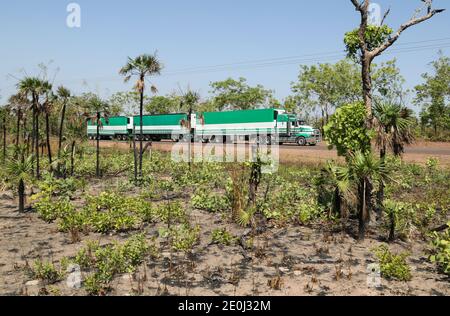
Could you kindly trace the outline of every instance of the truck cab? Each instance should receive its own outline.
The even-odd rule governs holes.
[[[280,144],[287,143],[295,143],[300,146],[310,145],[314,146],[321,142],[321,135],[320,131],[306,124],[303,120],[299,119],[296,115],[292,114],[287,114],[283,113],[283,114],[278,115],[277,123],[277,127],[278,131]]]

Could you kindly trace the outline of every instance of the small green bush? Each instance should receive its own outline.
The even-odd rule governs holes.
[[[231,206],[226,196],[221,195],[217,193],[208,192],[206,188],[199,188],[192,197],[191,201],[193,206],[197,209],[206,211],[214,213],[224,211],[226,210]]]
[[[226,231],[228,230],[224,228],[222,229],[217,229],[213,230],[212,235],[212,242],[214,243],[223,245],[228,246],[235,244],[237,242],[237,238],[233,236],[230,232]]]
[[[389,249],[387,245],[382,245],[374,250],[375,255],[379,261],[381,270],[381,275],[388,280],[409,281],[412,279],[411,267],[407,264],[406,260],[410,255],[406,253],[396,254],[392,254]]]
[[[56,268],[54,264],[50,262],[45,262],[40,260],[36,260],[32,269],[32,274],[34,278],[42,280],[48,283],[49,284],[53,284],[59,281],[63,278],[64,274]]]
[[[437,264],[442,271],[450,276],[450,228],[448,228],[443,234],[435,233],[433,235],[433,243],[432,241],[433,254],[430,258],[431,261]],[[450,227],[450,221],[447,225]]]

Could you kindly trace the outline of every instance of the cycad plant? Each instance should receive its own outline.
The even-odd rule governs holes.
[[[138,77],[135,87],[136,91],[140,94],[140,111],[139,113],[140,121],[139,142],[140,140],[139,163],[139,177],[143,177],[142,170],[143,148],[143,115],[144,103],[145,81],[146,77],[150,76],[159,75],[161,72],[163,67],[156,54],[151,55],[144,54],[133,59],[129,57],[127,64],[119,70],[119,74],[125,77],[125,82],[128,82],[133,77]],[[151,91],[154,93],[158,92],[155,86],[151,85]]]
[[[25,206],[25,190],[26,186],[25,182],[29,177],[33,167],[33,157],[31,156],[24,158],[22,154],[22,157],[18,159],[14,159],[10,161],[7,167],[7,172],[11,180],[17,183],[17,187],[19,200],[19,212],[24,212]]]

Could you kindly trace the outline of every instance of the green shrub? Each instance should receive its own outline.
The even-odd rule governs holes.
[[[50,223],[67,214],[72,212],[74,208],[73,207],[68,199],[52,200],[49,196],[44,197],[34,204],[34,207],[39,217],[46,222]]]
[[[64,274],[56,268],[54,264],[50,262],[45,262],[40,260],[36,260],[32,269],[32,274],[34,278],[42,280],[48,283],[49,284],[53,284],[59,281],[63,278]]]
[[[450,228],[448,228],[443,234],[435,233],[433,235],[433,243],[432,241],[433,254],[430,258],[431,261],[437,264],[442,271],[450,276]],[[450,221],[447,225],[450,227]]]
[[[411,267],[407,264],[406,260],[410,255],[406,253],[396,254],[392,254],[389,249],[387,245],[382,245],[374,250],[375,255],[379,261],[381,270],[381,275],[388,280],[409,281],[412,279]]]
[[[159,233],[160,237],[168,239],[173,250],[178,251],[182,251],[187,253],[192,251],[193,247],[199,242],[200,234],[200,227],[198,226],[192,227],[188,224],[181,224],[183,225],[173,226],[169,229],[165,228],[160,228]]]
[[[208,192],[206,188],[199,188],[192,197],[191,202],[196,209],[203,210],[214,213],[224,211],[226,210],[231,206],[226,196],[220,195],[222,194]]]
[[[237,240],[238,239],[231,234],[231,233],[227,231],[228,230],[224,228],[222,229],[217,229],[213,230],[212,235],[212,242],[214,243],[223,245],[228,246],[235,244]]]
[[[188,216],[185,209],[181,203],[181,202],[177,201],[173,202],[163,203],[157,207],[156,211],[156,216],[162,221],[166,223],[170,220],[171,223],[184,223],[188,220]]]
[[[157,252],[157,248],[155,246],[148,244],[144,234],[139,234],[132,237],[122,244],[116,243],[112,245],[100,246],[98,242],[89,242],[86,248],[81,249],[75,257],[75,261],[82,268],[91,272],[84,282],[85,288],[88,293],[94,295],[98,295],[105,292],[108,288],[115,275],[125,273],[134,273],[137,267],[142,264],[148,255],[154,256]]]

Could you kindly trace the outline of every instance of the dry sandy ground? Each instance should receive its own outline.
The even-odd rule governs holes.
[[[194,254],[189,258],[181,254],[173,254],[173,268],[168,265],[171,254],[164,249],[160,258],[156,260],[149,259],[135,276],[121,275],[114,280],[111,295],[134,295],[139,287],[145,295],[286,295],[450,295],[450,285],[449,278],[437,272],[436,267],[427,260],[428,244],[424,242],[404,243],[400,242],[390,246],[394,251],[409,251],[412,255],[408,260],[413,268],[413,280],[409,282],[383,281],[380,288],[367,287],[368,265],[375,262],[371,249],[381,243],[375,233],[363,243],[358,243],[350,235],[341,232],[332,234],[319,226],[310,228],[297,226],[273,227],[254,241],[256,251],[246,251],[240,246],[224,247],[210,244],[211,232],[214,228],[226,227],[236,235],[243,235],[244,230],[233,224],[227,222],[219,215],[196,211],[192,211],[191,221],[202,225],[201,244],[195,247]],[[84,243],[70,244],[69,235],[58,232],[56,224],[47,224],[37,218],[36,214],[17,214],[16,203],[6,191],[0,198],[0,295],[36,295],[45,286],[29,278],[23,268],[38,258],[58,262],[65,256],[74,256]],[[63,295],[85,295],[84,290],[70,290],[63,281],[45,289]],[[128,235],[104,236],[93,234],[81,237],[85,240],[100,240],[102,244],[116,239],[121,240]],[[157,233],[157,226],[147,226],[144,230],[149,239]],[[97,192],[104,183],[93,186]],[[270,284],[279,285],[279,289],[273,289]]]
[[[280,147],[280,161],[283,163],[303,163],[320,164],[331,159],[339,159],[335,150],[329,150],[326,144],[323,143],[314,147],[299,147],[295,145],[284,145]],[[403,158],[405,162],[421,164],[425,164],[430,157],[438,158],[441,166],[446,167],[450,167],[450,143],[418,142],[417,143],[407,148]],[[126,143],[107,141],[101,141],[101,147],[106,148],[128,149],[130,146]],[[171,142],[156,142],[152,144],[154,149],[169,152],[171,151],[174,144]],[[238,145],[242,149],[245,145]]]

